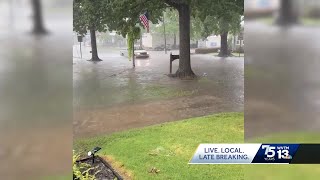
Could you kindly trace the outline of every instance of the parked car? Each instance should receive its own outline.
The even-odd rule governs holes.
[[[135,47],[134,50],[135,48],[134,53],[136,58],[149,58],[149,53],[145,50],[144,49],[139,47]],[[126,49],[121,49],[120,51],[120,55],[123,56],[129,57],[128,56],[128,48],[124,48]]]

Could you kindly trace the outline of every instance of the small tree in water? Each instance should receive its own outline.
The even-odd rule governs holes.
[[[211,6],[215,7],[215,11],[210,11],[210,9],[199,10],[199,14],[200,21],[203,25],[202,34],[203,37],[207,37],[213,34],[220,35],[221,41],[221,47],[218,56],[222,57],[226,57],[231,55],[231,51],[228,47],[228,33],[235,34],[241,31],[241,24],[243,12],[243,0],[224,0],[214,4]]]
[[[33,28],[32,33],[36,35],[41,35],[46,34],[48,33],[44,26],[43,19],[42,8],[41,4],[41,0],[31,0],[31,2],[33,13]]]
[[[276,24],[285,26],[288,25],[297,24],[298,22],[298,13],[296,9],[295,8],[295,0],[281,0],[280,6],[279,15],[276,21]]]
[[[96,39],[96,31],[101,32],[105,32],[107,31],[107,27],[104,22],[103,20],[104,14],[105,13],[107,13],[108,9],[103,9],[103,4],[99,1],[101,0],[74,0],[73,7],[73,30],[78,33],[78,34],[83,36],[83,35],[87,34],[88,30],[90,33],[91,41],[91,45],[92,51],[91,49],[92,56],[91,61],[102,61],[99,57],[98,55]]]

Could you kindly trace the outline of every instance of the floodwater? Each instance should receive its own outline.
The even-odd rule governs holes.
[[[150,59],[136,59],[136,68],[132,69],[132,62],[125,57],[120,56],[119,49],[111,48],[100,48],[100,57],[104,61],[96,63],[90,62],[85,60],[90,59],[89,53],[90,47],[84,47],[83,52],[84,52],[83,59],[80,59],[79,47],[74,46],[74,63],[73,67],[74,71],[73,79],[74,93],[74,135],[76,138],[81,137],[87,137],[113,133],[119,131],[188,118],[207,115],[220,112],[243,112],[243,104],[244,62],[243,58],[233,57],[224,59],[210,55],[192,55],[192,67],[195,73],[199,76],[199,80],[180,80],[171,78],[166,75],[169,73],[169,51],[167,55],[162,51],[150,51]],[[173,63],[173,73],[178,68],[178,60]],[[176,50],[172,54],[179,54]]]
[[[47,5],[48,1],[44,2],[45,23],[46,27],[51,33],[47,36],[39,37],[31,35],[31,13],[30,1],[15,0],[17,1],[0,1],[0,25],[1,29],[0,36],[0,169],[1,179],[42,179],[47,176],[51,177],[65,175],[69,175],[71,171],[72,157],[72,58],[71,48],[72,44],[70,32],[72,31],[72,10],[67,8],[53,9]],[[12,2],[13,17],[8,18],[9,9],[8,6]],[[72,2],[69,3],[71,9]]]
[[[279,133],[292,132],[320,132],[320,40],[319,27],[295,26],[285,28],[272,25],[263,24],[257,21],[246,21],[245,30],[246,49],[245,62],[245,137],[249,138]]]

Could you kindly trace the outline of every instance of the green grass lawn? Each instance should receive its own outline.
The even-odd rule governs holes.
[[[320,175],[320,165],[247,165],[244,170],[245,174],[245,179],[252,180],[250,179],[271,180],[299,180],[301,179],[306,180],[310,180],[319,179]],[[253,140],[249,142],[264,143],[320,143],[320,134],[312,133],[293,133],[291,134],[283,134],[261,138]]]
[[[243,143],[244,116],[243,113],[225,113],[203,117],[195,118],[174,122],[167,123],[159,125],[117,133],[109,136],[104,136],[88,139],[81,139],[74,142],[74,149],[79,153],[85,153],[97,145],[102,148],[98,155],[106,156],[113,165],[117,169],[127,176],[133,179],[198,179],[213,179],[222,180],[229,179],[231,180],[244,179],[243,166],[239,165],[188,165],[188,163],[200,143]],[[151,169],[156,169],[159,173],[150,172]]]

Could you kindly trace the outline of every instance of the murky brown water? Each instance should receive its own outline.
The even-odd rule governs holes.
[[[230,112],[242,111],[241,104],[233,104],[222,99],[221,98],[207,95],[202,96],[195,96],[176,98],[168,100],[160,100],[142,103],[138,103],[129,105],[117,105],[111,108],[105,108],[90,110],[84,110],[76,112],[74,116],[74,135],[77,137],[88,137],[116,132],[134,128],[138,128],[151,125],[172,121],[194,117],[204,116],[209,114],[229,111]]]
[[[72,30],[72,2],[66,3],[71,8],[66,7],[57,12],[55,8],[51,8],[49,4],[54,1],[46,1],[44,4],[45,22],[46,26],[50,32],[50,36],[37,37],[30,34],[31,29],[31,17],[32,13],[29,4],[32,1],[0,1],[0,73],[0,171],[1,179],[33,179],[66,175],[70,174],[72,161],[72,55],[71,48],[72,44],[70,34]],[[8,4],[14,4],[14,14],[13,19],[8,19]]]
[[[151,52],[151,59],[137,60],[137,66],[133,71],[131,63],[125,58],[120,56],[118,50],[109,50],[109,52],[103,52],[99,55],[104,61],[97,64],[78,59],[74,59],[74,133],[75,137],[85,137],[111,133],[128,129],[147,126],[155,124],[187,118],[201,116],[221,112],[243,112],[243,58],[232,58],[222,59],[208,55],[192,55],[192,66],[196,74],[200,76],[200,80],[190,81],[184,81],[170,78],[166,75],[169,71],[169,52],[166,56],[163,52]],[[161,95],[162,90],[169,93],[180,92],[195,92],[181,97],[166,97]],[[151,92],[156,92],[147,99],[144,98],[150,94],[144,89],[149,89],[150,86],[156,89],[151,88]],[[173,69],[177,69],[178,62],[174,62]],[[161,91],[159,97],[157,97],[157,91]]]
[[[320,132],[320,71],[320,39],[318,27],[312,27],[296,26],[289,28],[284,28],[248,21],[245,27],[246,50],[245,59],[245,72],[246,76],[245,81],[245,137],[248,138],[277,133],[282,133],[290,131],[306,132],[311,131]]]

